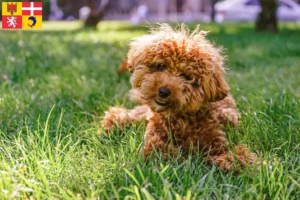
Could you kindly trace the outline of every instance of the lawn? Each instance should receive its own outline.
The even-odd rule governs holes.
[[[232,144],[244,143],[266,161],[267,165],[255,171],[241,170],[240,175],[236,176],[232,173],[226,173],[213,166],[204,165],[200,155],[189,156],[185,161],[172,160],[166,161],[154,159],[147,163],[137,154],[143,143],[142,137],[146,125],[135,125],[122,130],[118,129],[108,134],[97,134],[101,128],[99,123],[104,112],[109,106],[118,105],[129,107],[135,106],[127,100],[126,94],[130,87],[128,73],[119,76],[115,73],[119,64],[126,56],[128,43],[132,37],[141,35],[147,31],[146,26],[134,26],[124,22],[104,22],[99,25],[97,30],[80,30],[77,22],[45,23],[45,29],[41,31],[0,31],[0,195],[0,199],[97,199],[182,199],[300,199],[300,25],[292,24],[280,24],[279,34],[255,33],[252,24],[230,23],[221,25],[207,24],[200,25],[202,29],[211,31],[208,38],[216,44],[225,48],[224,53],[227,57],[226,65],[229,70],[227,79],[242,115],[240,130],[227,130],[227,135]],[[193,27],[197,24],[189,24]]]

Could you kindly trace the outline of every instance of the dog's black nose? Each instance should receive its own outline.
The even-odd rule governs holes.
[[[160,89],[159,87],[158,94],[161,98],[167,98],[170,94],[170,90],[169,89],[165,87],[161,87]]]

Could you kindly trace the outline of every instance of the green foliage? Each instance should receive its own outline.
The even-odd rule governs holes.
[[[211,31],[208,37],[215,43],[225,47],[224,52],[227,56],[228,80],[231,86],[231,91],[242,113],[240,130],[227,130],[227,136],[232,144],[244,143],[266,161],[267,165],[258,170],[244,169],[237,177],[230,173],[225,173],[212,166],[204,165],[200,155],[194,155],[181,162],[177,159],[166,161],[152,159],[148,164],[137,154],[141,146],[145,125],[135,125],[122,130],[118,129],[108,134],[98,135],[100,118],[109,106],[118,105],[129,107],[134,105],[126,100],[126,93],[130,87],[128,74],[117,76],[116,71],[121,60],[125,58],[127,51],[127,43],[133,37],[145,33],[147,29],[143,26],[133,26],[126,23],[112,22],[102,22],[98,30],[74,30],[73,27],[81,27],[77,22],[45,23],[43,31],[1,31],[0,54],[1,65],[0,74],[0,199],[88,199],[113,199],[182,199],[300,199],[300,99],[300,57],[300,27],[294,24],[281,24],[279,34],[254,33],[253,24],[228,23],[221,25],[202,24],[202,29]]]

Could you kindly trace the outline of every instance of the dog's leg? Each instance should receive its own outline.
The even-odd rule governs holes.
[[[138,103],[138,104],[143,105],[145,104],[144,101],[142,93],[138,90],[136,89],[131,89],[128,94],[129,100],[133,102]]]
[[[218,155],[213,155],[208,157],[210,162],[217,165],[218,166],[222,169],[226,170],[226,171],[230,170],[237,171],[239,167],[244,167],[249,166],[255,164],[259,164],[259,162],[255,153],[250,152],[245,145],[239,145],[234,147],[234,151],[228,151],[222,154]]]
[[[232,127],[238,127],[239,125],[239,121],[240,115],[236,107],[234,100],[231,95],[228,95],[226,98],[216,103],[214,103],[214,107],[212,111],[213,115],[217,116],[218,119],[220,124],[227,126],[228,125]]]
[[[101,126],[105,129],[103,130],[108,131],[118,126],[123,127],[128,124],[135,122],[149,119],[152,115],[150,108],[146,105],[140,105],[142,106],[137,106],[130,110],[124,109],[126,108],[116,107],[111,107],[107,112],[106,110],[104,118],[101,122]]]
[[[167,141],[162,137],[161,137],[158,134],[148,135],[145,137],[144,146],[143,150],[140,151],[140,154],[143,154],[145,157],[147,161],[149,157],[154,151],[161,152],[164,160],[168,160],[168,158],[176,158],[174,157],[178,156],[179,150],[179,148],[173,144],[168,141]]]
[[[220,124],[222,124],[226,126],[229,125],[229,126],[234,128],[239,126],[239,116],[240,118],[238,111],[234,108],[225,108],[219,113],[218,118],[220,122]]]
[[[216,129],[217,130],[213,130],[211,134],[212,138],[206,138],[206,140],[201,142],[205,142],[204,146],[205,154],[209,163],[214,164],[225,170],[238,170],[238,166],[244,167],[258,163],[257,161],[258,161],[255,153],[250,152],[244,145],[239,145],[234,147],[234,151],[230,151],[227,146],[226,144],[227,140],[226,140],[224,132]]]
[[[166,127],[159,126],[162,124],[160,124],[156,127],[157,123],[156,125],[153,121],[150,121],[147,125],[146,132],[144,136],[144,148],[139,152],[144,155],[146,159],[155,151],[161,152],[163,157],[166,161],[169,157],[174,158],[178,155],[179,151],[179,150],[178,146],[173,143],[172,142],[170,138],[168,129],[166,129]]]

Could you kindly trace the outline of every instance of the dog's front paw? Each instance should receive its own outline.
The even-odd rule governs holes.
[[[116,107],[112,107],[107,111],[106,110],[105,115],[103,119],[100,123],[103,129],[107,132],[117,127],[118,126],[122,126],[126,123],[128,116],[127,110],[123,108]]]
[[[215,164],[225,171],[233,171],[237,174],[238,174],[240,169],[248,167],[255,168],[261,164],[261,161],[258,159],[256,154],[249,151],[245,145],[239,145],[234,147],[235,151],[233,152],[229,151],[220,155],[217,155],[209,157],[209,161],[214,164]]]

